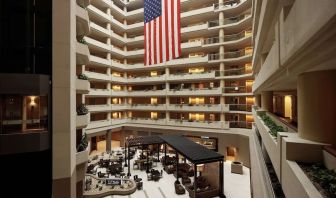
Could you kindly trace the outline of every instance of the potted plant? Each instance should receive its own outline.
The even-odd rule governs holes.
[[[83,80],[88,80],[88,77],[84,74],[80,74],[76,77],[78,77],[78,79]]]
[[[88,145],[88,141],[86,133],[83,134],[85,135],[83,135],[81,140],[78,146],[77,147],[77,152],[81,152],[85,150],[86,149]]]
[[[84,38],[82,38],[77,41],[80,43],[86,45],[88,44]]]
[[[85,105],[86,104],[80,104],[79,106],[78,104],[76,111],[77,111],[77,115],[84,115],[88,114],[88,110]]]

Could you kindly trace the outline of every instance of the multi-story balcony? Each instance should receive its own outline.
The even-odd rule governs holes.
[[[224,87],[223,90],[223,95],[228,96],[238,96],[253,95],[251,88],[252,87],[240,86],[237,86],[233,87]]]
[[[222,105],[218,104],[193,104],[195,105],[189,104],[171,104],[166,108],[170,111],[180,111],[197,112],[221,112],[222,110]]]
[[[215,78],[215,71],[204,71],[206,72],[196,73],[178,73],[170,74],[167,79],[169,81],[179,81],[184,80],[182,81],[199,80],[211,80]]]
[[[164,104],[132,104],[128,106],[128,109],[136,110],[153,111],[165,111],[166,109],[166,105]]]
[[[223,122],[219,121],[193,121],[177,119],[171,119],[166,123],[169,125],[177,126],[190,127],[194,127],[199,128],[197,127],[204,128],[224,128]]]
[[[217,87],[215,88],[211,88],[195,89],[189,88],[191,89],[170,89],[167,93],[167,95],[172,96],[197,96],[201,95],[204,96],[208,96],[221,95],[222,93],[222,92],[221,88]]]

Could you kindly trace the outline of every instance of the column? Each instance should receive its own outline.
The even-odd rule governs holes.
[[[27,97],[23,97],[22,106],[22,131],[25,131],[27,128]]]
[[[305,73],[299,75],[298,80],[298,86],[297,90],[298,96],[298,132],[299,136],[303,138],[308,140],[326,143],[336,145],[336,127],[335,123],[336,117],[336,70],[329,70],[325,71],[320,71]]]
[[[166,118],[167,124],[170,120],[170,112],[167,110],[166,111]],[[168,109],[168,108],[170,104],[170,99],[167,95],[166,98],[166,109]]]
[[[112,131],[108,130],[106,134],[106,151],[111,151],[112,147],[111,149],[112,144],[111,146],[112,135]]]
[[[259,107],[261,107],[261,94],[255,94],[255,105]]]
[[[52,106],[53,110],[52,115],[53,128],[52,139],[52,143],[53,147],[52,152],[53,174],[52,172],[53,184],[53,198],[69,198],[76,197],[76,88],[75,84],[76,78],[76,17],[76,2],[68,0],[66,1],[52,0],[52,26],[53,32],[52,37],[52,62],[53,66],[52,71],[52,93],[53,97]]]
[[[262,109],[273,113],[273,92],[271,91],[263,91],[261,94],[261,107]]]

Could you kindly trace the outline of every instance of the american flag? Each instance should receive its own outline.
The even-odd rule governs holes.
[[[168,61],[176,58],[181,55],[181,39],[180,16],[180,0],[144,0],[144,46],[145,50],[144,59],[144,65],[149,65],[156,64]]]

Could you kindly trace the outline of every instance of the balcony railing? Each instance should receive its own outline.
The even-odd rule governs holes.
[[[229,104],[229,110],[232,111],[245,111],[250,112],[252,111],[252,107],[251,105],[241,104]]]
[[[228,52],[221,54],[217,53],[213,54],[208,54],[208,59],[209,61],[225,59],[237,58],[249,55],[252,55],[253,50],[252,48],[248,48],[248,49],[239,50],[239,51]]]
[[[239,16],[228,18],[221,20],[208,21],[208,26],[209,28],[213,27],[217,27],[218,26],[231,24],[239,22],[252,15],[250,14],[244,14]]]
[[[247,74],[252,74],[252,71],[247,70],[245,67],[240,67],[242,68],[227,69],[229,70],[220,71],[216,71],[216,77],[223,76],[235,76]]]
[[[251,29],[248,29],[236,34],[226,35],[223,37],[217,37],[207,38],[203,40],[203,44],[205,45],[214,44],[218,43],[231,41],[238,40],[240,39],[251,35]]]
[[[234,87],[224,87],[223,89],[223,93],[250,93],[252,92],[252,88],[251,87],[241,86],[236,86]]]
[[[233,7],[237,5],[241,2],[243,1],[237,0],[229,0],[222,3],[220,3],[214,4],[214,10],[218,10],[220,9]]]
[[[229,124],[230,128],[241,128],[252,129],[252,122],[240,121],[230,121]]]

